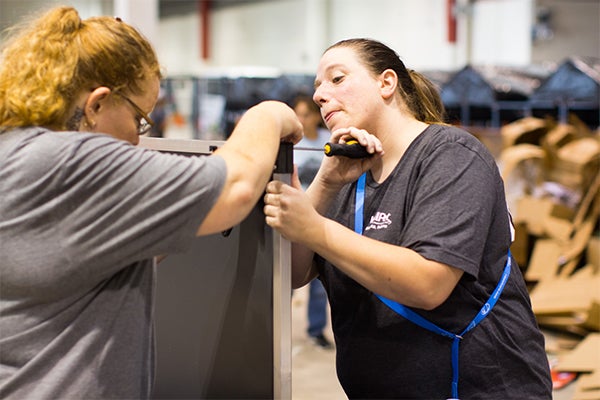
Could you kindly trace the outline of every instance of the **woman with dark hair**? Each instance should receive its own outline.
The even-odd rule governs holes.
[[[551,399],[551,382],[543,337],[534,318],[523,277],[509,250],[513,232],[505,199],[503,183],[494,159],[485,147],[470,133],[443,123],[441,102],[432,84],[421,75],[407,70],[397,54],[382,43],[368,39],[352,39],[338,42],[325,51],[317,69],[313,99],[321,107],[321,115],[332,134],[330,141],[342,144],[356,138],[372,156],[364,158],[326,157],[306,194],[295,179],[292,186],[274,181],[268,183],[264,209],[267,223],[293,242],[293,287],[301,287],[317,277],[323,282],[329,297],[336,348],[338,379],[350,399],[445,399],[449,397],[471,399]]]

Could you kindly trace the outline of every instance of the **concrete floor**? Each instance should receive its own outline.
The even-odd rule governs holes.
[[[335,349],[326,350],[314,345],[307,337],[306,330],[307,325],[306,316],[306,309],[308,293],[308,285],[295,291],[292,300],[292,400],[343,400],[347,399],[337,379],[335,371]],[[552,400],[572,400],[575,387],[571,384],[563,389],[554,391]],[[333,342],[333,338],[329,324],[324,334]]]
[[[323,349],[313,344],[308,338],[306,333],[307,325],[307,313],[308,285],[302,288],[294,291],[292,302],[292,400],[340,400],[347,399],[337,379],[335,368],[335,349]],[[330,319],[324,335],[333,343],[333,336],[331,332]]]

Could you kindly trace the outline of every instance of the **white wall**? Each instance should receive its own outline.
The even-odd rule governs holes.
[[[295,69],[302,63],[302,58],[306,18],[303,0],[291,0],[287,1],[265,2],[237,7],[226,8],[221,11],[213,13],[211,34],[212,66],[238,66],[251,65],[272,67],[284,70]]]
[[[169,75],[212,73],[244,73],[249,67],[260,67],[258,73],[313,73],[321,54],[327,46],[342,38],[365,36],[376,38],[393,47],[411,68],[455,70],[467,64],[524,65],[534,62],[559,62],[571,55],[600,57],[600,0],[477,0],[469,7],[470,0],[458,0],[458,31],[457,44],[447,42],[446,0],[267,0],[217,8],[211,12],[210,45],[211,56],[207,61],[201,58],[201,22],[198,14],[165,18],[159,21],[157,30],[149,21],[155,13],[156,0],[66,0],[0,0],[0,29],[16,23],[25,14],[62,3],[71,4],[78,8],[83,18],[101,14],[115,15],[123,3],[128,4],[125,20],[137,26],[152,40]],[[554,38],[532,44],[531,33],[536,6],[550,7],[553,11]],[[153,11],[148,15],[148,5],[152,3]]]
[[[275,0],[222,8],[212,11],[210,17],[210,57],[207,61],[200,58],[200,23],[197,15],[177,16],[160,21],[160,40],[158,51],[168,70],[174,73],[198,73],[206,70],[243,68],[249,66],[271,68],[288,73],[312,73],[322,53],[327,46],[340,39],[352,37],[371,37],[384,42],[396,50],[408,66],[417,69],[455,70],[471,62],[492,64],[525,65],[531,62],[531,46],[530,33],[532,17],[533,0],[489,0],[476,2],[472,8],[461,7],[458,16],[458,37],[456,43],[449,43],[447,37],[446,0]],[[467,0],[458,0],[459,5],[467,5]]]
[[[46,10],[59,5],[72,6],[77,9],[82,18],[86,18],[97,15],[112,14],[112,0],[0,0],[0,31],[20,21],[23,17],[32,16],[36,16],[40,13]]]
[[[458,44],[448,43],[446,35],[447,28],[446,19],[446,0],[420,0],[412,1],[374,0],[370,1],[350,0],[332,0],[334,11],[331,16],[331,31],[330,44],[344,38],[357,37],[368,37],[379,40],[391,47],[397,52],[406,65],[417,69],[422,68],[440,68],[444,69],[453,68],[454,61],[453,56]]]
[[[155,45],[159,59],[165,70],[165,75],[173,75],[192,74],[202,70],[206,66],[201,58],[200,45],[200,21],[197,15],[190,14],[185,16],[179,16],[175,18],[168,18],[160,21],[158,39]]]
[[[544,8],[550,12],[549,26],[553,37],[534,41],[532,48],[532,62],[555,61],[560,62],[566,57],[571,55],[590,56],[600,58],[600,0],[536,0],[537,7]],[[568,48],[567,52],[559,50]]]
[[[532,0],[503,0],[501,1],[481,1],[476,3],[473,9],[472,63],[477,64],[506,65],[520,66],[529,64],[531,60],[531,26],[533,6]]]
[[[154,43],[156,43],[158,39],[158,21],[159,7],[158,0],[113,0],[113,15],[120,17],[123,20],[134,26],[142,32],[147,39]]]

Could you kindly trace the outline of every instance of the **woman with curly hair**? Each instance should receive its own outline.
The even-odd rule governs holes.
[[[272,172],[280,141],[299,142],[303,128],[291,108],[280,102],[267,101],[250,108],[242,118],[227,142],[209,157],[187,157],[141,149],[134,146],[154,123],[149,116],[159,95],[160,67],[152,46],[138,31],[118,18],[98,17],[82,20],[74,8],[58,6],[15,32],[2,51],[0,66],[0,395],[3,399],[62,398],[98,399],[103,398],[137,399],[150,397],[154,373],[153,304],[156,256],[188,249],[194,237],[222,231],[242,221],[259,199]]]

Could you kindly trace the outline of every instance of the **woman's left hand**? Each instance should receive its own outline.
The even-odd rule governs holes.
[[[264,211],[266,218],[266,223],[280,233],[287,239],[293,242],[304,243],[310,236],[310,229],[317,225],[317,220],[321,217],[313,207],[309,198],[302,190],[298,176],[297,168],[295,166],[292,178],[292,186],[286,184],[280,181],[274,180],[268,183],[266,189],[266,193],[264,197]]]

